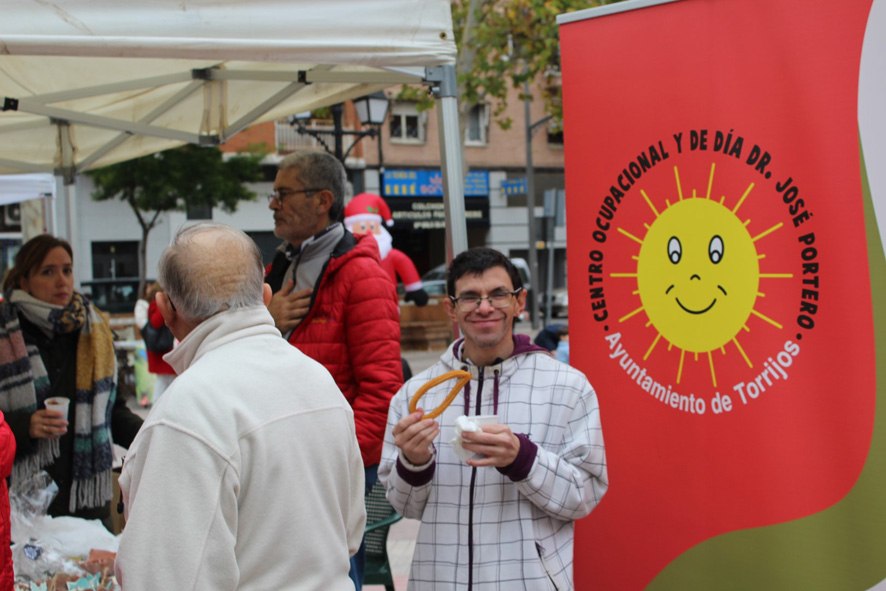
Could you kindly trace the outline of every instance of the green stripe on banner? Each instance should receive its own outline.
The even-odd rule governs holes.
[[[817,514],[784,524],[729,533],[699,544],[676,559],[651,582],[647,589],[709,589],[726,590],[805,589],[843,591],[868,589],[886,578],[886,415],[881,409],[886,409],[886,297],[886,261],[874,211],[863,153],[861,153],[861,170],[870,279],[872,293],[877,367],[876,393],[877,409],[871,446],[863,471],[852,489],[840,502]],[[852,334],[846,334],[846,345],[851,346]],[[836,405],[844,393],[837,392],[834,397]],[[821,475],[823,481],[830,477],[824,468]],[[850,366],[838,371],[853,371]]]

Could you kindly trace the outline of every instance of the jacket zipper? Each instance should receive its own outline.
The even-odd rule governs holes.
[[[468,546],[469,568],[468,575],[467,590],[471,591],[472,587],[473,571],[473,519],[475,483],[477,471],[477,467],[472,467],[471,479],[469,489],[469,494],[468,537]],[[475,415],[479,415],[481,411],[482,392],[483,384],[484,368],[480,366],[478,376],[478,386],[476,396],[476,406]]]

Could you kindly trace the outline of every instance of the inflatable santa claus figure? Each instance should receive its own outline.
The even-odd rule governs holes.
[[[406,253],[392,247],[392,237],[385,227],[393,225],[390,209],[379,195],[368,193],[361,193],[352,198],[344,210],[344,226],[354,234],[371,233],[377,241],[381,257],[381,266],[388,273],[395,285],[400,281],[405,285],[405,301],[412,301],[418,306],[427,305],[428,295],[423,288],[420,277],[414,264]]]

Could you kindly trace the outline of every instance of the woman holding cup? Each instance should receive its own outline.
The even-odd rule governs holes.
[[[102,519],[109,525],[112,484],[113,440],[125,447],[131,443],[142,422],[116,395],[116,360],[111,332],[105,316],[73,288],[73,253],[69,243],[46,233],[25,243],[15,257],[14,266],[7,272],[2,285],[4,300],[0,307],[0,397],[0,407],[15,436],[17,448],[11,483],[12,487],[45,469],[59,486],[59,492],[47,511],[53,516],[70,515],[91,519]],[[63,401],[67,399],[69,406],[66,414]]]

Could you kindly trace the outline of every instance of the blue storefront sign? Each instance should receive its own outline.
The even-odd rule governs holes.
[[[384,197],[443,197],[443,178],[440,170],[415,170],[395,169],[384,171]],[[469,197],[484,197],[489,195],[489,171],[471,171],[466,175],[464,183],[464,196]]]
[[[526,178],[519,178],[517,179],[510,179],[502,181],[501,186],[502,192],[506,195],[510,195],[527,194],[527,182]]]

